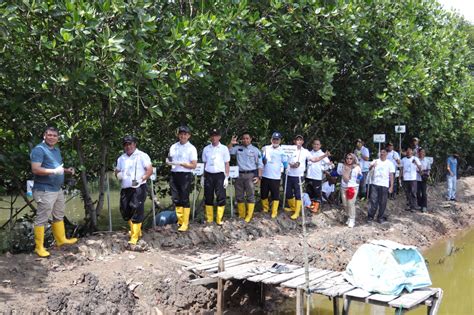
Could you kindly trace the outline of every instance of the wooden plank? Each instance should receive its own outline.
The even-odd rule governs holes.
[[[263,274],[250,277],[249,276],[246,280],[253,282],[260,282],[264,280],[272,277],[276,275],[276,273],[268,272],[263,273]],[[287,267],[291,271],[300,268],[301,267],[294,265],[281,264]]]
[[[246,279],[252,276],[254,276],[265,273],[266,272],[259,272],[257,273],[253,271],[251,269],[235,275],[234,278],[239,280]],[[258,267],[259,267],[263,270],[266,270],[270,268],[275,262],[266,261],[264,262],[259,262]]]
[[[360,288],[357,288],[353,290],[344,294],[344,296],[347,296],[351,298],[355,298],[364,299],[373,294]]]
[[[387,303],[397,298],[399,296],[397,295],[379,294],[373,294],[367,298],[368,303],[376,301],[375,302]]]
[[[285,282],[284,282],[279,285],[283,287],[296,288],[306,283],[305,275],[303,275]],[[310,282],[328,274],[332,272],[333,271],[327,270],[316,269],[312,271],[311,270],[309,276],[309,280]]]
[[[206,285],[219,282],[217,278],[213,278],[207,277],[205,278],[199,278],[191,280],[190,283],[192,285]]]
[[[400,297],[388,303],[391,307],[398,308],[410,309],[414,306],[425,301],[427,299],[436,293],[435,291],[431,290],[415,290],[415,291],[401,295]]]
[[[189,270],[193,269],[191,270],[201,271],[205,270],[209,268],[213,268],[213,267],[217,268],[218,264],[220,259],[224,259],[225,263],[237,259],[239,259],[243,256],[237,255],[231,255],[233,256],[221,257],[223,258],[218,258],[209,262],[205,262],[205,263],[193,266],[188,267],[185,269]]]
[[[280,274],[276,274],[274,277],[268,278],[262,281],[263,283],[268,284],[278,284],[285,281],[289,280],[301,275],[305,273],[305,269],[303,266],[302,268],[296,269],[293,271],[289,273]]]
[[[436,292],[434,296],[432,298],[432,305],[429,306],[427,314],[430,315],[435,315],[438,313],[441,302],[443,295],[443,291],[441,288],[437,288],[435,289],[431,289],[434,290]]]
[[[297,289],[296,298],[296,314],[299,315],[303,315],[304,313],[304,290],[299,288]]]
[[[254,258],[244,257],[243,258],[229,261],[230,262],[225,262],[226,266],[226,268],[228,267],[232,267],[244,264],[258,260]],[[218,268],[216,267],[212,267],[214,268],[205,269],[206,272],[213,273],[218,271]]]
[[[241,275],[246,276],[250,275],[254,275],[256,274],[250,271],[254,269],[259,266],[260,263],[258,261],[256,262],[251,262],[241,265],[230,267],[231,268],[226,268],[226,271],[220,273],[216,273],[209,276],[212,278],[220,278],[228,280],[231,279],[241,279],[239,278]]]
[[[225,254],[227,255],[223,255],[208,261],[202,262],[204,263],[195,264],[185,268],[185,270],[192,270],[198,267],[210,264],[215,264],[217,265],[220,258],[226,258],[235,256],[237,255],[231,255]],[[240,255],[239,257],[241,257]]]

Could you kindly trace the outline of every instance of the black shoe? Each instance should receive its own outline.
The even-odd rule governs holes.
[[[370,223],[374,221],[374,218],[369,216],[367,218],[367,223]]]
[[[412,212],[413,212],[413,209],[411,208],[405,208],[405,211]]]
[[[455,201],[456,203],[456,199],[455,198],[451,198],[450,201]]]
[[[381,224],[387,221],[388,220],[384,217],[380,218],[377,218],[377,222]]]

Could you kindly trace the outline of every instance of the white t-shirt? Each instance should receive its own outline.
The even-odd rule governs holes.
[[[401,166],[403,170],[403,180],[406,181],[415,181],[417,177],[417,164],[420,165],[420,160],[416,157],[413,156],[409,158],[408,157],[404,157],[401,161]]]
[[[351,171],[350,177],[348,182],[346,183],[343,178],[341,181],[341,187],[345,188],[350,187],[358,187],[359,185],[358,180],[357,182],[357,177],[362,174],[361,170],[359,166],[355,166]],[[343,176],[343,168],[341,168],[339,175]]]
[[[384,187],[390,187],[390,173],[395,173],[395,168],[392,162],[387,159],[384,161],[380,160],[382,159],[378,159],[373,161],[370,165],[372,165],[371,166],[375,164],[377,165],[373,168],[373,172],[371,184]]]
[[[141,182],[141,178],[145,175],[146,169],[148,167],[152,167],[152,164],[150,158],[147,154],[143,152],[138,149],[136,149],[129,157],[125,152],[118,158],[116,170],[122,173],[121,188],[128,188],[132,187],[132,180],[137,180],[141,186],[143,184],[146,182]]]
[[[212,143],[208,145],[204,148],[202,156],[202,160],[205,164],[205,171],[209,173],[218,173],[225,172],[225,164],[230,161],[230,156],[228,148],[219,142],[216,146],[213,146]]]
[[[324,157],[324,158],[317,162],[308,161],[308,167],[307,176],[306,176],[308,179],[321,180],[323,179],[323,172],[330,163],[331,163],[328,157]],[[321,150],[316,151],[312,150],[310,153],[310,158],[319,157],[323,156],[325,153]]]
[[[288,176],[299,177],[304,176],[304,173],[306,169],[306,161],[310,156],[310,152],[306,149],[302,147],[298,150],[298,148],[289,159],[289,164],[299,162],[299,166],[297,168],[293,168],[289,166],[288,175]]]
[[[327,197],[329,198],[332,192],[333,193],[335,191],[335,187],[334,183],[332,186],[329,182],[330,181],[327,181],[323,183],[322,188],[322,192],[324,192],[326,196]]]
[[[417,181],[422,181],[421,173],[422,175],[425,171],[427,171],[431,169],[431,165],[427,159],[425,158],[423,159],[419,159],[421,166],[422,172],[417,172]]]
[[[363,145],[359,151],[359,149],[355,149],[354,152],[358,160],[358,162],[360,165],[362,172],[368,172],[370,164],[370,162],[369,161],[365,161],[362,157],[364,157],[369,158],[370,156],[369,149],[364,146]]]
[[[262,176],[269,179],[281,179],[281,172],[283,167],[283,163],[285,163],[288,161],[288,157],[280,146],[275,149],[272,145],[268,145],[262,148],[262,152],[263,156],[266,161],[266,164],[264,164],[263,172]]]
[[[197,156],[197,150],[189,141],[182,145],[179,141],[171,146],[169,152],[168,156],[172,158],[172,162],[185,163],[190,163],[193,161],[197,161],[198,157]],[[186,168],[182,166],[178,165],[172,165],[171,170],[173,172],[192,172],[192,169]]]

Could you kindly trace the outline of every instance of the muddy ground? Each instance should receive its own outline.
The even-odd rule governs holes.
[[[111,314],[144,313],[158,314],[187,313],[213,313],[216,305],[215,284],[204,286],[191,286],[188,282],[198,276],[183,270],[182,261],[192,261],[202,254],[232,253],[274,261],[298,264],[303,264],[303,244],[301,220],[293,221],[283,211],[276,220],[271,220],[267,214],[257,213],[251,223],[247,224],[241,220],[227,220],[222,227],[192,224],[188,233],[180,233],[173,227],[144,231],[143,244],[148,249],[140,253],[126,250],[128,236],[126,232],[101,233],[79,240],[78,244],[68,248],[50,249],[51,257],[43,260],[32,254],[5,254],[0,257],[0,314],[43,312]],[[388,239],[423,249],[427,248],[440,239],[451,237],[463,229],[472,228],[474,220],[474,177],[466,177],[458,181],[458,202],[444,202],[445,187],[441,185],[428,188],[429,204],[429,213],[413,213],[405,211],[404,194],[388,204],[388,222],[382,224],[365,222],[367,202],[358,202],[357,225],[352,229],[345,227],[344,209],[325,205],[322,212],[308,216],[309,261],[311,266],[342,271],[357,248],[369,239]],[[259,305],[256,296],[257,289],[250,283],[234,283],[227,281],[226,286],[226,308],[229,313],[260,313],[278,310],[283,300],[293,293],[271,288],[267,289],[267,301],[263,306]]]

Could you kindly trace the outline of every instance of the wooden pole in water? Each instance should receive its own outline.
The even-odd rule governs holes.
[[[309,270],[308,249],[308,245],[306,225],[305,211],[305,207],[303,201],[303,191],[301,177],[299,177],[299,184],[301,199],[301,204],[302,210],[301,208],[302,217],[303,239],[303,253],[305,273],[305,291],[307,299],[307,314],[309,314],[311,306],[310,292],[309,281]]]
[[[218,279],[217,294],[217,310],[216,314],[218,315],[222,315],[224,309],[223,305],[224,301],[224,280],[220,278]],[[225,271],[224,260],[223,258],[220,258],[218,265],[218,273]]]

